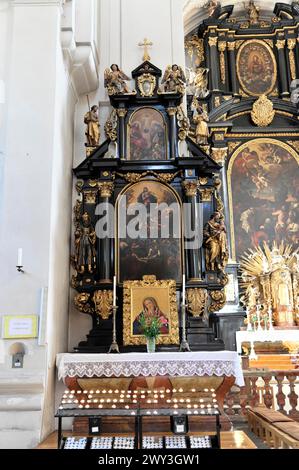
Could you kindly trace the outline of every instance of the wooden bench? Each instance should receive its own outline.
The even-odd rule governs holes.
[[[250,430],[267,443],[268,447],[281,448],[299,448],[299,424],[283,414],[277,411],[272,410],[265,407],[258,407],[248,410],[248,423]]]

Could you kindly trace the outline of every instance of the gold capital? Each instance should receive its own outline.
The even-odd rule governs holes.
[[[285,47],[285,43],[286,43],[285,39],[281,40],[277,40],[276,42],[276,45],[277,49],[283,49]]]
[[[100,193],[100,197],[106,198],[110,198],[112,195],[114,188],[114,183],[112,182],[100,182],[102,183],[98,183],[98,188]]]
[[[217,44],[217,40],[219,39],[215,36],[216,37],[210,37],[208,41],[210,47],[211,46],[216,46]]]
[[[198,185],[199,185],[198,181],[194,180],[192,181],[183,181],[182,184],[184,190],[187,197],[193,197],[197,195]]]

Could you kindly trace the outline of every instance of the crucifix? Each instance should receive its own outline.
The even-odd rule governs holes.
[[[144,47],[144,50],[143,61],[150,61],[151,59],[151,58],[148,51],[148,47],[153,46],[153,44],[149,39],[145,38],[144,38],[143,42],[139,42],[138,46],[143,47]]]

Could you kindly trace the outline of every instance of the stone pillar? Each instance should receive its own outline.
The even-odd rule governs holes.
[[[185,217],[185,223],[191,225],[190,227],[185,227],[185,234],[189,233],[188,232],[188,228],[192,231],[198,231],[202,225],[200,219],[200,215],[198,211],[198,180],[187,180],[182,183],[185,193],[185,202],[189,204],[188,213],[189,217]],[[186,247],[185,248],[186,272],[187,281],[197,281],[201,280],[201,268],[200,247],[190,248]],[[191,243],[189,239],[185,238],[185,244]]]
[[[285,50],[286,40],[284,39],[277,39],[276,43],[276,47],[278,52],[278,63],[280,82],[281,89],[280,90],[280,94],[282,98],[288,97],[289,95],[289,91],[287,73],[287,66],[286,61]]]
[[[239,93],[238,82],[237,77],[236,66],[235,45],[235,41],[231,41],[227,43],[228,55],[228,64],[230,80],[230,87],[233,94],[236,95]]]
[[[113,276],[113,269],[112,271],[113,262],[112,255],[113,251],[112,242],[112,238],[106,236],[105,238],[99,238],[98,242],[97,259],[97,263],[99,267],[99,278],[100,282],[105,283],[111,283]],[[98,183],[100,198],[100,203],[105,205],[106,210],[106,214],[110,216],[109,207],[109,201],[113,193],[114,187],[113,182],[107,182]]]
[[[119,143],[119,156],[122,160],[127,158],[126,151],[126,142],[125,121],[125,117],[128,111],[124,108],[119,108],[118,110],[117,108],[118,119],[119,125],[118,123]]]
[[[177,108],[175,107],[171,107],[166,110],[169,117],[169,130],[170,150],[170,159],[175,159],[177,156],[177,131],[176,118]]]
[[[218,91],[220,90],[219,81],[219,71],[218,62],[219,62],[218,58],[217,41],[218,40],[217,36],[210,36],[208,40],[208,42],[210,49],[210,81],[211,79],[210,87],[212,91]]]

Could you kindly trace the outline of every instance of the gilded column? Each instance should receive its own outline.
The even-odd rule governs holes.
[[[200,238],[203,231],[202,225],[203,225],[199,211],[198,196],[198,180],[191,180],[189,181],[184,181],[182,184],[185,194],[185,202],[189,204],[185,209],[185,248],[186,270],[186,276],[188,281],[196,281],[201,280],[201,256],[200,254],[201,242]]]
[[[177,156],[177,133],[176,118],[177,108],[175,107],[170,107],[166,110],[169,117],[169,121],[170,125],[169,127],[170,153],[170,159],[175,159]]]
[[[218,55],[217,44],[218,38],[215,36],[211,36],[213,37],[209,37],[208,44],[209,44],[210,52],[210,61],[211,65],[210,70],[210,76],[211,82],[210,87],[212,91],[219,91],[220,88],[219,83],[219,74],[218,59]]]
[[[109,227],[107,227],[106,233],[97,233],[99,240],[98,242],[99,246],[97,253],[98,258],[97,263],[99,267],[99,281],[103,283],[112,283],[113,272],[112,268],[113,264],[113,240],[112,235],[109,231]],[[104,181],[106,182],[99,182],[98,186],[100,197],[100,204],[102,204],[102,208],[101,213],[102,217],[107,216],[109,224],[114,224],[114,220],[113,215],[110,210],[110,203],[109,201],[113,193],[114,189],[114,182]]]
[[[291,38],[287,40],[288,55],[289,59],[290,74],[291,80],[295,80],[297,77],[297,71],[295,54],[296,40],[295,38]]]
[[[218,44],[218,49],[220,54],[219,58],[220,72],[220,77],[222,88],[226,88],[226,62],[225,57],[226,45],[226,41],[219,41]]]
[[[223,205],[222,210],[224,214],[226,222],[227,234],[228,245],[229,255],[229,259],[232,259],[232,245],[231,236],[230,217],[230,213],[228,192],[227,177],[226,164],[228,153],[228,147],[222,147],[220,148],[212,148],[211,151],[212,151],[211,156],[218,164],[222,166],[219,176],[220,178],[220,184],[217,186],[219,187],[223,203],[221,204]],[[217,205],[222,203],[217,201]],[[219,206],[215,209],[219,210]],[[217,185],[217,178],[216,180],[216,187]]]
[[[284,97],[285,97],[289,96],[289,92],[287,74],[287,66],[286,61],[285,50],[286,40],[284,39],[278,39],[276,42],[276,46],[278,53],[278,59],[279,73],[281,88],[280,90],[282,99]]]
[[[227,43],[228,55],[229,71],[230,81],[230,87],[233,94],[236,95],[239,93],[237,77],[236,65],[235,46],[235,42],[233,41],[234,42],[229,42]]]
[[[125,159],[126,157],[126,143],[125,122],[125,117],[128,111],[124,108],[118,108],[117,111],[119,126],[118,124],[119,130],[119,154],[120,158]]]

